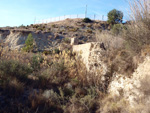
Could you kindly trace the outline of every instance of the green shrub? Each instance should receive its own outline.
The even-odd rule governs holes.
[[[34,40],[32,34],[30,33],[27,38],[25,42],[25,47],[22,48],[22,50],[28,52],[33,51],[34,46],[33,42],[34,44]]]
[[[40,65],[43,61],[43,58],[39,55],[34,55],[32,58],[31,66],[33,70],[34,71],[38,71],[40,69]]]
[[[57,48],[55,48],[54,51],[55,54],[59,54],[60,52],[61,51]]]
[[[121,24],[115,24],[112,28],[111,30],[114,36],[115,35],[119,35],[122,31],[124,28],[125,30],[125,26],[124,26]]]
[[[87,23],[91,23],[93,21],[89,18],[85,18],[84,17],[83,22]]]
[[[123,13],[122,12],[115,9],[114,9],[110,11],[107,16],[108,16],[108,23],[113,25],[116,24],[122,23],[123,15]]]
[[[65,38],[63,39],[65,43],[70,43],[71,41],[69,38]]]
[[[0,74],[1,74],[5,77],[10,77],[8,76],[13,77],[15,77],[22,80],[23,79],[25,79],[29,73],[33,72],[32,71],[30,67],[24,64],[19,63],[18,61],[10,60],[6,61],[8,60],[3,60],[5,61],[0,61]]]
[[[50,67],[42,72],[39,76],[39,81],[40,87],[43,86],[41,87],[45,86],[44,87],[48,86],[48,84],[60,84],[65,82],[66,80],[67,82],[66,75],[67,77],[66,70],[66,65],[65,67],[64,62],[65,61],[61,60],[57,62],[53,62]]]

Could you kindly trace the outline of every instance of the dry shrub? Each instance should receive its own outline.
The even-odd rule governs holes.
[[[124,73],[126,73],[128,75],[132,73],[136,67],[133,62],[133,55],[130,51],[125,49],[125,41],[122,37],[121,39],[121,35],[113,36],[115,35],[113,35],[109,32],[104,31],[100,33],[97,32],[96,39],[97,37],[97,41],[102,42],[103,42],[106,49],[106,53],[103,56],[103,61],[108,64],[109,68],[110,68],[110,72],[109,74],[111,74],[115,72]],[[108,75],[110,76],[112,75]]]
[[[116,97],[118,96],[113,97],[110,95],[107,96],[101,100],[100,98],[99,102],[100,106],[99,110],[97,110],[97,113],[130,113],[128,110],[127,105],[128,107],[128,104],[126,100],[121,97]]]
[[[31,73],[32,72],[31,68],[27,65],[23,64],[18,61],[10,60],[7,61],[5,60],[1,61],[0,62],[0,74],[1,74],[5,77],[15,77],[20,80],[23,81],[27,79],[27,75]]]
[[[150,76],[148,75],[146,75],[141,81],[140,80],[141,84],[140,90],[143,92],[145,96],[149,96],[150,94],[150,86],[149,88],[150,84],[149,80],[150,82]]]
[[[149,21],[150,17],[149,13],[150,15],[150,0],[131,0],[133,1],[129,1],[130,9],[130,17],[133,21],[137,22],[141,21],[145,23],[150,24]]]
[[[96,38],[97,42],[103,42],[106,49],[118,49],[122,48],[124,43],[124,39],[119,36],[114,36],[110,33],[108,31],[104,31],[100,33],[100,32],[97,31],[96,34]]]
[[[64,111],[67,113],[89,113],[88,109],[83,105],[79,102],[77,98],[73,98],[69,101],[72,102],[68,105],[66,110]]]
[[[47,69],[43,71],[43,69],[40,75],[39,76],[39,83],[43,86],[50,84],[61,84],[65,82],[66,80],[67,82],[66,76],[67,78],[67,72],[66,68],[64,64],[64,62],[65,61],[61,60],[57,62],[53,62],[53,64]]]
[[[40,113],[46,113],[50,112],[49,113],[53,112],[62,113],[63,111],[64,110],[60,107],[59,102],[55,101],[57,100],[57,98],[56,94],[52,93],[49,95],[49,98],[45,98],[40,91],[38,94],[37,92],[33,92],[33,94],[29,95],[28,100],[29,100],[29,104],[31,108],[33,111],[33,112]]]
[[[2,93],[6,93],[4,94],[10,97],[17,98],[21,96],[24,92],[24,84],[20,82],[16,79],[12,79],[14,80],[9,80],[9,81],[7,84],[3,84],[3,88],[4,92]]]
[[[69,104],[67,104],[67,110],[66,108],[65,112],[70,113],[94,113],[96,110],[98,106],[98,104],[96,100],[96,99],[98,96],[98,92],[97,92],[95,87],[90,87],[92,88],[88,88],[86,93],[87,93],[85,96],[77,95],[76,94],[69,99]]]
[[[125,30],[124,35],[125,38],[127,42],[126,45],[131,51],[135,53],[139,53],[141,50],[143,45],[149,45],[150,43],[149,37],[150,35],[150,0],[134,0],[129,2],[130,6],[130,16],[131,20],[130,25],[127,25],[127,30]]]
[[[144,113],[149,113],[150,111],[150,107],[149,109],[150,103],[149,104],[150,94],[150,86],[149,88],[150,84],[150,81],[149,83],[150,79],[150,75],[146,75],[141,81],[140,79],[140,83],[141,85],[139,89],[144,95],[140,100],[138,107],[137,105],[135,109],[137,112],[140,111]]]
[[[148,28],[147,30],[147,28],[142,22],[138,22],[138,23],[130,25],[129,25],[127,30],[125,30],[124,36],[126,39],[126,48],[131,51],[135,54],[140,52],[143,46],[148,45],[150,44],[150,39],[149,41],[150,32]],[[137,24],[139,25],[136,25]]]
[[[135,70],[137,66],[135,65],[133,61],[133,57],[130,52],[131,51],[124,50],[120,50],[116,52],[114,59],[110,59],[111,61],[110,60],[111,64],[111,70],[114,72],[119,72],[117,73],[125,74],[129,76],[134,72],[134,68]]]

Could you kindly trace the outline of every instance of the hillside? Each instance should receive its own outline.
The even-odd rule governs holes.
[[[7,46],[11,49],[19,49],[24,46],[25,40],[26,40],[29,33],[32,33],[35,40],[35,44],[40,51],[54,49],[52,48],[57,48],[63,40],[64,41],[66,37],[68,39],[76,37],[78,40],[79,38],[79,43],[83,43],[95,41],[96,33],[96,32],[100,32],[101,30],[108,29],[108,25],[107,22],[98,21],[94,21],[90,23],[87,23],[83,22],[83,19],[67,19],[63,21],[50,23],[46,24],[34,25],[26,26],[14,27],[10,27],[0,28],[0,40],[3,44],[4,45],[9,45]]]
[[[133,4],[131,4],[131,20],[124,24],[123,25],[122,21],[123,13],[115,9],[109,12],[110,17],[107,22],[103,21],[94,21],[90,22],[89,19],[65,19],[67,20],[52,23],[31,25],[27,26],[11,27],[6,27],[0,28],[0,113],[150,113],[150,81],[150,13],[150,0],[134,0]],[[117,14],[120,19],[113,19]]]

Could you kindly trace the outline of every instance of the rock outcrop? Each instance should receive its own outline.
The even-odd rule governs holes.
[[[109,70],[107,65],[108,64],[104,63],[102,56],[103,58],[103,56],[106,52],[106,50],[100,45],[103,45],[103,43],[93,42],[92,43],[88,43],[79,45],[74,45],[73,48],[73,52],[77,52],[80,57],[81,55],[82,59],[82,60],[86,67],[88,72],[93,73],[94,73],[93,77],[95,76],[99,76],[100,80],[100,84],[103,83],[101,84],[105,84],[105,81],[107,81],[107,77],[106,74],[107,74]]]
[[[24,30],[0,30],[0,43],[5,43],[5,47],[7,47],[12,50],[16,49],[19,50],[24,46],[25,42],[25,41],[27,38],[29,33],[32,33],[34,40],[36,46],[39,51],[42,50],[53,49],[51,48],[55,47],[59,46],[59,44],[62,38],[61,37],[57,37],[57,39],[55,39],[53,34],[51,33],[44,32],[46,33],[36,32]]]
[[[115,75],[112,81],[109,86],[109,94],[113,95],[114,97],[117,96],[117,97],[119,96],[123,98],[129,103],[128,106],[129,108],[133,110],[137,113],[149,113],[150,111],[149,107],[150,105],[150,81],[150,57],[148,56],[147,55],[144,62],[140,64],[139,65],[135,72],[134,72],[132,77],[130,78],[127,77],[122,75],[117,74],[113,74]]]
[[[101,72],[104,76],[105,75],[107,71],[107,67],[105,63],[104,63],[102,59],[103,53],[104,55],[106,51],[105,48],[102,47],[103,43],[93,42],[92,43],[88,43],[79,45],[74,45],[73,48],[73,52],[77,52],[81,55],[82,59],[86,66],[88,71],[94,71],[96,72],[97,70],[101,70]]]

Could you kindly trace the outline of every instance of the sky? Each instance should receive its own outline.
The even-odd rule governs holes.
[[[34,24],[35,19],[36,20],[49,19],[47,18],[57,17],[65,15],[70,15],[85,14],[86,4],[87,6],[87,14],[90,15],[94,15],[99,16],[99,17],[103,15],[107,18],[107,14],[110,10],[115,9],[122,11],[124,14],[124,22],[127,18],[128,8],[128,2],[127,4],[126,0],[0,0],[0,27],[9,26],[14,26],[27,25]]]

